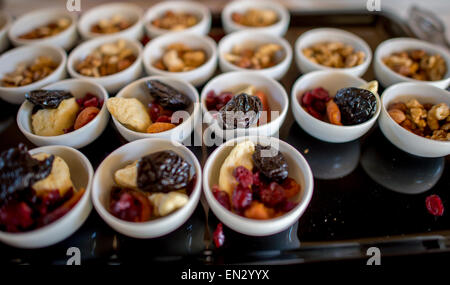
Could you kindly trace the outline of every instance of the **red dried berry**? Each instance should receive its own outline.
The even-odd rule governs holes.
[[[234,209],[238,211],[240,211],[244,209],[250,205],[253,199],[252,190],[248,187],[243,187],[242,184],[238,184],[232,195],[232,204]]]
[[[292,201],[285,200],[279,207],[280,210],[284,212],[288,212],[290,211],[298,205],[298,203],[290,202]]]
[[[314,98],[311,93],[310,91],[307,91],[302,97],[301,99],[302,103],[305,107],[311,105],[313,102]]]
[[[307,106],[307,110],[309,114],[318,119],[321,120],[322,116],[319,112],[318,112],[311,106]]]
[[[162,107],[158,104],[153,102],[148,104],[148,111],[151,118],[152,122],[156,122],[156,121],[160,115],[162,110]]]
[[[266,206],[273,207],[274,207],[286,201],[286,195],[285,191],[278,183],[274,182],[271,182],[268,187],[263,187],[260,191],[260,196],[261,202],[263,202]]]
[[[161,115],[163,116],[158,117],[156,121],[154,122],[160,122],[171,123],[171,117],[165,115]]]
[[[214,186],[213,189],[213,194],[214,196],[220,204],[228,210],[231,210],[231,207],[230,198],[227,192],[223,191],[222,191],[217,187],[219,186]]]
[[[442,216],[444,211],[444,207],[441,198],[437,195],[431,195],[427,197],[426,198],[426,207],[429,213],[435,216]]]
[[[323,101],[327,101],[330,97],[328,91],[321,87],[320,87],[312,90],[311,94],[315,99]]]
[[[326,105],[324,101],[317,100],[313,102],[312,106],[316,111],[320,113],[324,113],[326,110]]]
[[[216,248],[220,248],[224,244],[225,240],[225,236],[223,231],[223,227],[222,223],[219,223],[216,228],[213,234],[213,240],[216,247]]]
[[[261,186],[262,184],[262,182],[260,178],[260,172],[258,171],[254,173],[253,176],[253,185],[256,186]]]
[[[97,107],[98,105],[98,98],[94,97],[91,97],[93,98],[84,101],[83,106],[83,107],[87,108],[85,107]]]
[[[26,229],[33,224],[32,213],[32,209],[24,202],[20,202],[18,203],[10,203],[0,208],[0,225],[3,225],[6,229],[7,232],[18,232]]]
[[[240,184],[244,187],[250,187],[253,183],[253,176],[252,172],[243,166],[237,166],[233,171],[233,175]]]

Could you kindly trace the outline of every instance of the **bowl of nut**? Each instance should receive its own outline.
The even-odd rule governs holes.
[[[12,21],[12,20],[11,16],[4,11],[0,11],[0,53],[4,51],[9,45],[8,35],[8,31],[11,25]]]
[[[89,144],[98,138],[105,129],[109,119],[109,115],[104,103],[108,99],[108,95],[105,89],[100,85],[93,82],[80,79],[67,79],[46,86],[41,89],[32,90],[25,95],[26,100],[19,109],[17,116],[17,123],[20,130],[30,141],[39,146],[50,145],[64,145],[76,148],[81,148]]]
[[[24,15],[15,20],[8,32],[9,39],[13,45],[18,46],[38,43],[61,47],[67,50],[71,49],[76,43],[78,36],[76,27],[77,25],[77,18],[76,14],[70,12],[65,9],[53,8],[43,9],[31,12]]]
[[[218,46],[218,54],[220,67],[223,72],[234,71],[243,71],[248,70],[256,72],[278,80],[282,78],[290,67],[292,59],[292,49],[287,41],[283,38],[262,32],[256,31],[250,31],[244,30],[227,35],[221,39]]]
[[[143,63],[147,74],[154,75],[168,76],[189,82],[195,86],[199,86],[205,83],[215,72],[217,65],[217,58],[216,43],[210,38],[206,36],[201,36],[185,32],[171,33],[159,37],[149,42],[146,46],[143,53]]]
[[[396,38],[385,41],[378,46],[375,52],[374,61],[374,68],[375,74],[380,83],[385,87],[402,82],[413,82],[418,83],[423,82],[444,89],[448,87],[450,83],[450,52],[444,48],[434,44],[416,39],[408,38]]]
[[[104,221],[117,231],[125,235],[136,238],[153,238],[163,236],[177,229],[187,221],[194,211],[200,199],[202,175],[200,165],[195,155],[187,148],[181,144],[173,141],[153,138],[148,138],[129,143],[112,152],[98,167],[94,176],[92,198],[94,206]]]
[[[287,115],[289,100],[285,90],[281,84],[275,80],[260,74],[248,71],[237,71],[225,73],[215,77],[206,84],[201,93],[201,102],[204,116],[203,117],[204,122],[208,125],[206,132],[210,135],[214,134],[216,139],[221,140],[223,139],[228,140],[235,137],[252,135],[273,136],[278,132]]]
[[[424,157],[442,157],[450,154],[450,92],[428,84],[422,83],[411,83],[409,82],[396,84],[386,89],[382,95],[382,109],[379,121],[380,128],[383,133],[390,142],[402,150],[414,155]]]
[[[143,35],[143,9],[136,4],[122,2],[124,3],[113,3],[96,6],[83,14],[78,23],[78,30],[83,39],[89,39],[109,35],[115,35],[132,40],[140,40]]]
[[[362,39],[354,34],[341,29],[327,28],[319,28],[305,32],[296,40],[294,49],[296,63],[300,71],[304,74],[312,71],[321,70],[338,70],[357,77],[361,76],[367,71],[372,59],[372,51],[366,42]]]
[[[312,136],[321,140],[333,143],[339,143],[348,142],[359,138],[369,131],[375,124],[380,113],[381,107],[381,102],[378,93],[378,83],[374,81],[368,83],[362,79],[343,72],[326,70],[311,72],[302,76],[294,83],[291,95],[292,112],[298,124],[308,133]]]
[[[211,26],[211,15],[209,9],[202,4],[191,1],[168,1],[155,4],[148,9],[144,17],[144,27],[147,34],[151,39],[167,33],[183,31],[189,32],[200,36],[208,34]]]
[[[261,137],[249,136],[231,140],[221,145],[209,156],[204,168],[203,183],[203,189],[207,202],[218,219],[233,230],[243,234],[254,236],[262,236],[274,234],[287,229],[299,219],[306,209],[312,197],[313,191],[313,178],[311,170],[306,160],[294,147],[274,137]]]
[[[41,248],[55,244],[65,239],[74,233],[84,222],[88,217],[92,209],[92,205],[90,197],[93,177],[93,169],[91,163],[81,152],[66,146],[47,146],[28,150],[25,145],[21,144],[0,153],[0,175],[1,179],[0,198],[0,241],[12,246],[23,248]]]
[[[67,68],[71,77],[89,80],[101,84],[110,93],[114,93],[131,81],[136,80],[142,73],[142,44],[136,40],[121,39],[116,36],[110,36],[92,39],[76,47],[69,55]]]
[[[4,53],[0,57],[0,97],[7,102],[14,104],[21,104],[25,99],[25,93],[42,87],[48,84],[66,78],[66,63],[67,59],[66,54],[62,48],[51,46],[36,44],[15,48]]]
[[[233,1],[225,6],[221,14],[222,24],[226,33],[231,33],[237,31],[248,29],[261,31],[273,35],[279,36],[283,37],[288,28],[290,20],[290,15],[286,7],[276,1],[250,0],[246,0],[244,1]]]
[[[201,113],[198,93],[192,85],[182,80],[165,76],[150,76],[138,80],[131,83],[119,91],[117,95],[106,102],[107,107],[113,118],[113,121],[118,131],[126,140],[131,141],[146,138],[162,138],[170,140],[182,142],[189,137],[195,127],[200,123],[201,117]]]

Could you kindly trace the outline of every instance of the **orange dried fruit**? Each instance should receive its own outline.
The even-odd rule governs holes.
[[[94,119],[100,111],[100,109],[96,107],[91,106],[84,109],[79,113],[75,121],[74,125],[74,129],[76,130],[84,126]]]
[[[171,123],[160,122],[156,122],[152,124],[147,128],[147,133],[158,133],[166,131],[176,127],[177,126]]]
[[[246,217],[252,219],[264,220],[273,218],[275,214],[275,210],[271,208],[266,207],[264,204],[259,202],[253,201],[247,209],[245,210],[244,215]]]

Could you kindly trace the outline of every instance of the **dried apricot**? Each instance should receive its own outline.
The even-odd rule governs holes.
[[[156,122],[152,124],[147,128],[147,133],[157,133],[166,131],[176,127],[177,126],[171,123],[160,122]]]
[[[253,201],[249,207],[245,210],[244,215],[244,216],[248,218],[255,219],[263,220],[270,219],[274,216],[275,212],[274,209],[266,207],[264,204],[259,202]]]
[[[75,121],[74,128],[76,130],[84,126],[94,119],[100,111],[100,109],[96,107],[86,107],[88,108],[83,109],[78,115]]]

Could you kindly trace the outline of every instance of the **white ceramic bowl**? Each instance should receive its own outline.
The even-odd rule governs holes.
[[[282,85],[273,79],[260,74],[248,71],[232,72],[222,74],[217,76],[208,82],[202,90],[201,97],[201,102],[202,106],[204,123],[208,124],[207,132],[214,132],[217,138],[226,140],[240,136],[272,136],[276,134],[286,118],[289,104],[289,100],[286,92]],[[213,112],[208,112],[206,104],[206,98],[209,91],[214,90],[216,94],[226,91],[232,91],[236,92],[249,85],[253,85],[258,89],[263,90],[267,95],[268,105],[272,111],[279,111],[278,116],[273,116],[277,114],[272,114],[271,121],[263,125],[246,128],[240,128],[233,130],[224,130],[219,125],[218,121],[214,117]]]
[[[292,57],[292,49],[289,43],[283,38],[262,32],[258,31],[254,31],[242,30],[242,31],[231,33],[220,40],[218,47],[219,66],[223,72],[236,71],[251,71],[257,73],[279,80],[285,75],[291,65]],[[258,70],[253,70],[239,67],[225,59],[224,55],[231,52],[231,51],[235,45],[242,45],[250,47],[257,47],[264,44],[268,44],[269,43],[274,43],[280,45],[282,48],[282,55],[279,60],[280,60],[275,66]]]
[[[202,176],[200,164],[194,154],[184,146],[178,143],[167,140],[151,138],[139,140],[129,143],[117,149],[108,156],[100,165],[96,171],[93,184],[92,199],[95,208],[104,221],[114,229],[119,232],[125,235],[136,238],[153,238],[165,235],[175,230],[186,222],[197,206],[201,192],[201,178]],[[194,188],[189,198],[188,203],[181,208],[167,216],[163,217],[147,222],[137,223],[125,221],[117,218],[110,213],[108,209],[110,192],[113,186],[115,186],[113,176],[115,171],[140,158],[148,154],[165,150],[172,150],[185,159],[191,166],[191,176],[196,173],[197,179]]]
[[[404,82],[425,83],[444,89],[448,87],[450,83],[450,54],[449,50],[434,44],[416,39],[410,38],[394,38],[383,42],[376,48],[374,59],[374,69],[376,77],[385,88],[397,83]],[[383,63],[382,59],[390,55],[395,52],[400,52],[414,49],[419,49],[431,54],[440,54],[446,62],[447,72],[442,80],[436,81],[422,81],[414,79],[398,74]]]
[[[9,39],[13,45],[18,46],[37,43],[61,47],[66,50],[68,50],[74,46],[78,39],[77,28],[77,18],[76,14],[70,12],[65,9],[55,8],[49,8],[47,9],[42,9],[30,12],[16,19],[12,25],[8,33]],[[53,21],[56,21],[64,17],[71,20],[70,26],[59,34],[49,37],[41,39],[35,39],[31,40],[27,39],[20,39],[19,36],[38,27],[45,25]]]
[[[332,98],[339,89],[347,87],[359,87],[367,83],[363,79],[338,71],[315,71],[302,76],[294,83],[291,94],[292,112],[298,124],[308,133],[312,136],[321,140],[333,143],[339,143],[348,142],[359,138],[369,131],[375,123],[380,113],[381,107],[381,103],[379,95],[375,93],[377,107],[376,111],[372,118],[365,122],[357,125],[345,126],[334,125],[317,119],[304,110],[298,99],[307,91],[318,87],[322,87],[328,91]]]
[[[102,133],[106,127],[108,122],[109,116],[105,102],[100,111],[94,119],[81,128],[66,134],[55,136],[41,136],[37,135],[32,132],[31,119],[32,111],[34,106],[30,101],[26,100],[19,109],[17,116],[17,124],[21,132],[33,143],[38,146],[53,145],[64,145],[76,148],[81,148],[89,144],[98,138]],[[67,79],[46,86],[41,89],[52,90],[54,89],[70,91],[75,98],[83,98],[87,92],[95,95],[106,102],[108,98],[108,94],[102,86],[96,83],[80,79]]]
[[[0,11],[0,53],[4,51],[9,45],[8,35],[8,31],[11,25],[12,21],[12,20],[11,16],[4,11]]]
[[[416,99],[422,103],[432,103],[430,104],[446,103],[450,106],[450,92],[428,84],[422,83],[408,83],[396,84],[386,89],[382,95],[382,109],[379,121],[379,125],[381,130],[391,143],[404,151],[417,156],[426,157],[440,157],[450,155],[450,142],[433,140],[419,136],[408,131],[394,121],[388,113],[387,108],[391,103],[404,102],[409,99]]]
[[[156,4],[150,7],[147,11],[144,17],[144,27],[147,34],[150,38],[154,38],[161,35],[168,33],[175,32],[170,30],[162,29],[158,28],[152,25],[152,21],[162,16],[166,12],[168,11],[189,13],[195,15],[200,21],[195,25],[191,27],[184,30],[183,31],[189,32],[198,35],[207,35],[211,27],[211,14],[209,10],[205,5],[191,1],[164,1]]]
[[[121,135],[128,141],[130,141],[147,138],[157,138],[183,142],[191,134],[194,129],[201,121],[201,109],[197,90],[190,84],[182,80],[165,76],[149,76],[130,83],[117,93],[116,97],[131,98],[136,98],[146,106],[152,101],[152,97],[147,90],[145,82],[148,80],[158,80],[169,85],[183,93],[191,99],[192,103],[187,111],[191,114],[189,117],[183,120],[183,123],[172,129],[161,133],[142,133],[127,128],[112,116],[114,124]]]
[[[124,2],[120,3],[112,3],[99,5],[89,10],[82,15],[78,23],[78,30],[83,39],[91,39],[97,37],[112,35],[116,35],[131,40],[140,40],[143,35],[143,15],[144,13],[142,8],[135,4]],[[107,34],[91,33],[91,27],[103,19],[109,19],[118,14],[134,23],[133,25],[126,29],[113,34]]]
[[[276,1],[258,0],[246,0],[244,1],[233,1],[226,5],[223,10],[221,16],[223,26],[226,33],[230,33],[232,32],[246,29],[262,31],[272,35],[283,36],[286,32],[288,28],[290,20],[290,16],[289,12],[286,7]],[[236,12],[243,13],[252,8],[255,9],[269,9],[274,11],[278,14],[279,20],[272,25],[265,27],[249,27],[245,26],[235,23],[232,19],[232,14]]]
[[[203,186],[205,197],[211,209],[220,221],[233,230],[246,235],[257,236],[262,236],[274,234],[285,230],[297,221],[305,211],[312,197],[313,191],[313,178],[311,170],[307,162],[300,152],[290,145],[274,137],[252,137],[242,137],[228,141],[217,148],[209,157],[204,167]],[[245,140],[249,140],[265,145],[271,145],[278,148],[281,153],[286,157],[289,169],[289,177],[294,179],[301,185],[301,191],[294,199],[298,204],[294,209],[279,217],[268,220],[256,220],[243,217],[236,214],[226,209],[217,201],[212,192],[212,187],[218,184],[220,169],[224,161],[234,146],[238,143]]]
[[[118,36],[106,36],[89,40],[78,46],[71,52],[68,59],[67,68],[71,77],[83,79],[92,81],[101,85],[110,93],[116,93],[121,88],[130,82],[137,79],[142,73],[142,44],[136,40],[123,39],[126,43],[127,47],[131,48],[136,56],[136,59],[134,63],[126,69],[111,75],[99,77],[91,77],[82,75],[75,70],[75,65],[86,57],[103,44],[115,42],[122,38]]]
[[[91,199],[90,199],[93,175],[94,171],[90,162],[82,153],[72,148],[64,146],[46,146],[33,149],[29,151],[30,155],[43,152],[59,156],[68,164],[72,181],[77,189],[85,188],[86,191],[76,205],[66,214],[57,220],[43,227],[28,232],[18,233],[14,233],[0,232],[0,241],[11,246],[22,248],[39,248],[49,246],[57,243],[72,235],[84,222],[90,214],[92,207]]]
[[[169,76],[175,78],[184,80],[196,86],[204,84],[215,72],[217,65],[217,55],[216,44],[210,37],[196,35],[189,32],[181,32],[177,33],[172,33],[166,34],[150,41],[146,46],[143,53],[143,62],[145,70],[148,75],[156,75]],[[163,55],[167,46],[174,43],[182,43],[192,48],[197,48],[205,51],[208,59],[204,64],[193,70],[184,72],[172,72],[161,70],[153,66],[154,62],[160,59]]]
[[[340,29],[330,28],[319,28],[317,29],[309,30],[297,38],[294,49],[295,59],[297,66],[302,73],[305,74],[312,71],[321,70],[337,70],[355,76],[360,77],[367,71],[372,59],[372,51],[366,42],[355,34]],[[333,68],[318,64],[311,61],[303,54],[302,50],[318,43],[322,43],[324,42],[341,42],[352,46],[357,51],[363,51],[365,55],[365,59],[362,64],[349,68]]]
[[[21,104],[25,99],[24,94],[32,90],[38,89],[48,84],[66,78],[66,66],[67,58],[66,54],[62,48],[58,47],[37,44],[35,45],[29,45],[12,49],[4,53],[0,57],[0,78],[2,78],[8,73],[15,71],[18,64],[23,63],[31,64],[34,60],[40,56],[50,56],[54,61],[59,63],[58,67],[50,74],[44,78],[27,85],[19,87],[6,87],[0,86],[0,97],[7,102],[14,104]]]

